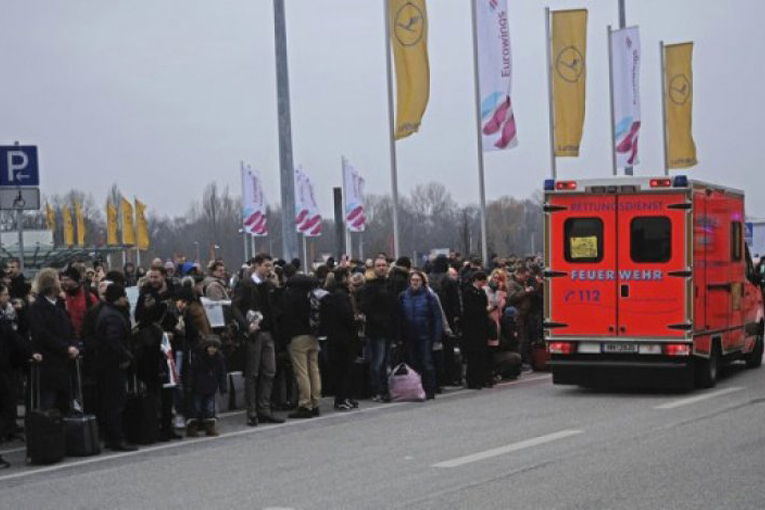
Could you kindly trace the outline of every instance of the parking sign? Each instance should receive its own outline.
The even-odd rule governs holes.
[[[0,187],[35,186],[39,186],[39,177],[37,151],[37,146],[25,146],[15,145],[13,146],[0,146]]]

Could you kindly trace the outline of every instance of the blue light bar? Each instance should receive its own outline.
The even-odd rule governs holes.
[[[544,182],[544,190],[547,191],[553,191],[555,188],[555,180],[553,179],[546,179]]]
[[[679,175],[674,177],[673,186],[676,187],[687,187],[688,185],[688,177],[684,175]]]

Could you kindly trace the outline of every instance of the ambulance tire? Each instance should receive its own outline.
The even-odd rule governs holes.
[[[718,372],[720,362],[719,347],[717,343],[714,343],[709,358],[695,358],[695,367],[694,365],[695,372],[696,386],[700,388],[711,388],[715,386],[717,382]]]
[[[757,336],[755,345],[751,353],[747,354],[745,360],[747,368],[759,368],[762,364],[762,360],[764,348],[763,334],[762,333]]]

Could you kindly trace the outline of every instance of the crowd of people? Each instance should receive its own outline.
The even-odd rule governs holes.
[[[288,263],[260,253],[231,275],[222,260],[211,261],[205,270],[193,263],[155,259],[147,270],[127,263],[121,270],[109,270],[103,262],[74,262],[61,269],[42,268],[30,284],[13,258],[0,273],[0,442],[22,432],[17,415],[19,402],[31,407],[32,380],[37,381],[37,408],[58,411],[64,417],[76,412],[96,414],[104,446],[115,451],[131,451],[150,442],[218,434],[216,401],[231,388],[227,373],[236,366],[242,370],[247,426],[285,421],[276,410],[289,409],[288,419],[308,419],[320,415],[320,397],[332,394],[336,412],[348,412],[360,407],[357,399],[370,398],[376,402],[390,402],[389,374],[400,362],[405,362],[419,374],[426,399],[433,399],[447,385],[479,390],[531,369],[533,345],[542,337],[542,289],[539,259],[532,257],[502,259],[495,257],[488,269],[476,258],[463,259],[459,254],[433,256],[418,268],[405,256],[393,261],[383,253],[365,261],[329,259],[306,269],[298,258]],[[200,298],[225,304],[223,323],[212,323]],[[137,300],[131,305],[126,288],[137,287]],[[10,465],[0,457],[0,469]]]

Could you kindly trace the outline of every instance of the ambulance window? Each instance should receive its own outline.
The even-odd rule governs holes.
[[[600,262],[603,258],[603,223],[601,219],[597,218],[570,218],[565,221],[564,228],[565,241],[564,254],[566,261],[573,263],[593,263]]]
[[[630,250],[632,261],[639,263],[661,263],[668,262],[671,257],[671,222],[669,218],[665,217],[638,217],[631,220],[630,245]]]
[[[736,261],[740,261],[742,258],[742,253],[741,249],[742,241],[742,227],[741,222],[732,222],[731,225],[731,256],[732,260]]]

